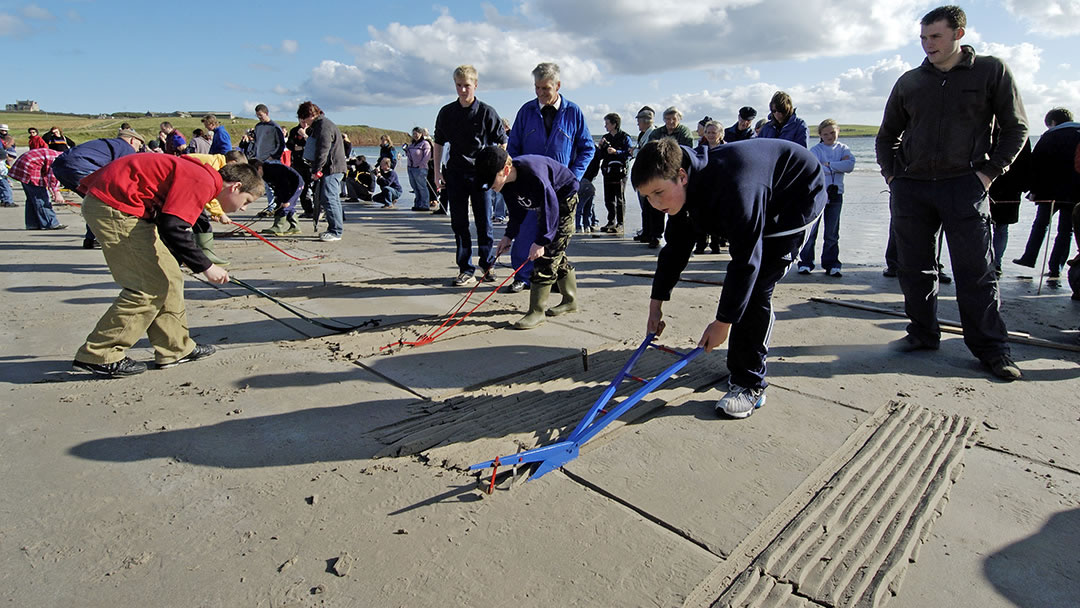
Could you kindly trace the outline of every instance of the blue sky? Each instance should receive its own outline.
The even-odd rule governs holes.
[[[439,107],[454,98],[451,70],[460,63],[473,63],[481,73],[478,96],[511,120],[523,102],[533,98],[530,70],[541,60],[562,65],[562,94],[584,108],[591,130],[602,132],[602,115],[613,110],[629,118],[645,103],[657,109],[676,104],[692,124],[706,114],[730,124],[740,106],[753,105],[763,114],[773,90],[789,91],[801,116],[813,125],[829,116],[843,123],[878,124],[886,97],[897,77],[924,59],[918,41],[918,20],[935,2],[863,0],[617,0],[527,0],[483,2],[278,2],[180,5],[176,3],[84,0],[26,3],[0,0],[0,33],[8,54],[4,102],[35,98],[45,111],[74,112],[228,110],[251,117],[254,104],[267,103],[275,117],[292,119],[299,101],[313,99],[337,122],[408,130],[415,125],[431,127]],[[964,42],[1007,61],[1019,83],[1034,133],[1042,132],[1042,115],[1059,104],[1080,112],[1080,0],[1006,0],[962,3],[970,23]]]

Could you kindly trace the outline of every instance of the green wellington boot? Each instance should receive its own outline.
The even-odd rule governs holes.
[[[268,228],[261,231],[264,234],[279,236],[285,233],[286,227],[286,218],[283,216],[276,216],[272,225]]]
[[[576,297],[576,278],[574,270],[570,270],[564,277],[560,278],[557,282],[559,290],[562,295],[562,301],[557,305],[546,311],[547,316],[557,316],[568,313],[576,312],[578,308]]]
[[[292,212],[285,217],[288,223],[288,227],[283,234],[286,235],[300,234],[301,232],[300,227]]]
[[[196,243],[211,262],[219,266],[223,266],[228,265],[228,261],[221,258],[214,252],[213,247],[214,237],[213,233],[194,233],[193,236]]]
[[[521,319],[514,323],[512,327],[519,330],[532,329],[544,322],[545,318],[545,308],[546,302],[551,290],[551,284],[540,285],[536,283],[532,283],[530,291],[530,301],[529,312]]]

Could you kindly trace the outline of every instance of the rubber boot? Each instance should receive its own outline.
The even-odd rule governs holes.
[[[568,313],[576,312],[578,309],[576,298],[576,276],[574,270],[570,270],[562,277],[557,281],[560,292],[562,295],[562,301],[557,305],[546,311],[547,316],[557,316]]]
[[[522,330],[535,328],[545,321],[545,308],[546,302],[551,290],[551,284],[541,285],[533,282],[530,291],[530,303],[529,312],[521,319],[512,325],[513,328]]]
[[[287,222],[288,226],[284,233],[285,235],[300,234],[301,232],[300,226],[295,218],[293,213],[289,213],[286,217]]]
[[[214,264],[220,266],[227,266],[229,262],[217,256],[213,249],[214,236],[213,233],[194,233],[193,235],[195,242],[200,248],[208,259]]]
[[[266,234],[278,236],[284,234],[286,223],[285,216],[275,216],[272,226],[262,231],[263,234]]]

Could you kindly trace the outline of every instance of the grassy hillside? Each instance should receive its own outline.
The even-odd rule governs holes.
[[[164,121],[170,122],[188,138],[195,128],[203,128],[199,118],[151,117],[101,119],[76,115],[39,112],[30,113],[16,112],[0,112],[0,123],[7,124],[19,147],[25,147],[27,139],[26,130],[31,126],[37,128],[42,135],[53,126],[60,127],[64,134],[78,143],[102,137],[115,137],[121,123],[128,122],[142,135],[149,139],[155,137],[159,131],[159,124]],[[399,131],[371,127],[364,125],[339,125],[342,131],[348,134],[351,142],[359,146],[378,146],[381,135],[388,134],[397,146],[409,140],[409,134]],[[236,145],[244,132],[255,124],[255,118],[240,118],[223,122]],[[295,126],[296,121],[278,121],[279,125],[288,128]]]

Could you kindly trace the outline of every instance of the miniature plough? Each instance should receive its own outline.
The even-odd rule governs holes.
[[[490,484],[484,489],[488,494],[493,493],[499,466],[513,467],[515,478],[520,465],[538,465],[528,479],[536,479],[551,471],[561,467],[576,458],[582,445],[594,437],[612,422],[620,417],[648,394],[677,373],[704,350],[700,346],[685,354],[654,343],[655,334],[648,334],[629,360],[600,396],[574,430],[565,440],[514,454],[503,456],[470,466],[469,470],[493,469]],[[630,371],[649,346],[680,357],[677,361],[650,380],[631,375]],[[622,382],[628,379],[644,383],[639,389],[611,409],[606,408]]]

